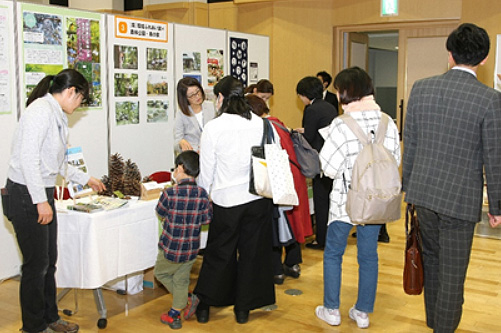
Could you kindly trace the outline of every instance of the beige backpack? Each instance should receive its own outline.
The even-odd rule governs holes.
[[[390,118],[385,113],[381,113],[381,119],[373,143],[351,116],[344,114],[339,117],[356,136],[363,146],[354,163],[352,174],[352,181],[347,194],[346,210],[352,222],[356,224],[381,224],[401,219],[401,201],[402,197],[400,176],[397,163],[390,151],[384,147],[383,143]]]

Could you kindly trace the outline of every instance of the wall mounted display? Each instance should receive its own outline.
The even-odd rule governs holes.
[[[248,39],[240,38],[230,37],[229,41],[230,49],[230,69],[231,75],[241,81],[245,88],[247,86],[248,78]]]
[[[152,20],[109,15],[108,20],[108,39],[113,52],[113,58],[109,57],[110,65],[109,76],[113,91],[110,97],[110,154],[118,152],[135,160],[142,174],[147,175],[159,170],[169,170],[173,165],[174,157],[172,139],[167,133],[172,133],[174,117],[170,108],[173,103],[174,72],[173,65],[174,61],[172,47],[172,25],[165,22]],[[161,153],[153,153],[150,148],[158,145],[162,146]]]
[[[72,115],[68,119],[70,129],[69,144],[77,146],[81,146],[84,151],[88,152],[87,161],[90,173],[99,176],[107,170],[107,158],[108,154],[107,145],[103,144],[107,139],[107,94],[102,92],[107,89],[106,64],[107,54],[104,46],[105,24],[106,19],[104,14],[83,11],[54,6],[48,6],[17,2],[17,45],[19,64],[20,105],[22,114],[25,107],[25,101],[39,81],[47,75],[54,75],[66,68],[72,68],[78,70],[89,82],[90,89],[88,101]],[[89,131],[93,132],[93,140],[89,140]]]
[[[230,74],[238,79],[246,86],[251,83],[255,83],[261,79],[269,79],[269,36],[248,34],[231,31],[227,32],[228,53],[227,58],[230,65]]]

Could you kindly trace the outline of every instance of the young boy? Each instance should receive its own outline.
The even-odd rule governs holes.
[[[185,151],[178,155],[175,161],[176,168],[173,173],[173,180],[178,184],[164,190],[159,200],[156,211],[163,221],[163,230],[159,243],[159,252],[154,271],[155,276],[167,289],[173,296],[172,308],[168,312],[161,315],[161,321],[166,324],[172,329],[178,329],[182,327],[180,315],[184,308],[184,318],[189,319],[193,314],[199,302],[198,298],[193,294],[188,294],[191,268],[195,261],[199,250],[201,225],[210,223],[212,216],[212,206],[207,192],[196,184],[195,179],[199,173],[199,154],[193,151]]]

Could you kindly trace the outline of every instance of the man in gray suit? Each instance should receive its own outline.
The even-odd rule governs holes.
[[[409,99],[404,134],[403,189],[406,193],[406,202],[416,205],[422,239],[424,267],[424,293],[427,325],[436,332],[454,332],[461,321],[464,284],[471,251],[475,224],[481,220],[481,213],[485,171],[488,192],[490,224],[493,228],[501,223],[501,93],[480,83],[476,77],[478,66],[485,64],[490,46],[489,37],[485,30],[467,22],[461,25],[449,35],[446,45],[449,55],[450,70],[442,75],[417,81],[414,85]]]

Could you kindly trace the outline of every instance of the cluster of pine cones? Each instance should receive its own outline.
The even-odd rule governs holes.
[[[117,153],[109,157],[108,176],[102,176],[102,183],[106,186],[106,190],[98,194],[112,196],[115,191],[119,191],[126,196],[141,196],[141,174],[136,164],[129,159],[125,162],[120,154]]]

